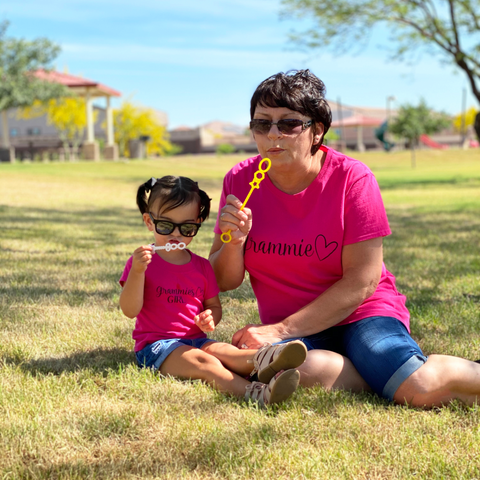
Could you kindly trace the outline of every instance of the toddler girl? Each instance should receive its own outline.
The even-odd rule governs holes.
[[[283,401],[291,395],[298,386],[300,375],[295,368],[302,364],[306,357],[306,348],[302,342],[296,341],[274,346],[267,345],[258,350],[240,349],[230,344],[217,342],[207,338],[206,332],[212,332],[221,319],[222,311],[218,295],[219,291],[210,262],[186,249],[210,213],[210,200],[206,193],[198,188],[197,183],[186,177],[165,176],[159,179],[153,178],[139,187],[137,194],[137,204],[147,227],[154,234],[155,245],[144,245],[137,248],[127,262],[119,283],[123,288],[120,298],[121,309],[128,318],[137,318],[133,334],[137,361],[140,366],[158,370],[161,374],[190,379],[201,379],[220,391],[256,401],[262,406]],[[243,377],[257,373],[259,381],[249,382]]]

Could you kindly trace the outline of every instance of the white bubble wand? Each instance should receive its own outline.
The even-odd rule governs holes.
[[[186,244],[183,242],[181,242],[177,244],[172,244],[168,243],[164,246],[158,246],[152,245],[152,249],[153,251],[160,250],[164,250],[168,252],[174,250],[182,250],[186,248]]]

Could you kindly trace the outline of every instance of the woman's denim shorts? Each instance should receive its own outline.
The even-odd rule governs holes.
[[[155,342],[146,346],[141,350],[136,353],[137,363],[139,367],[151,368],[155,370],[159,370],[162,364],[171,352],[172,353],[176,348],[184,346],[191,346],[197,348],[201,348],[205,343],[215,341],[209,338],[191,339],[174,338],[176,339],[166,339]]]
[[[374,316],[349,324],[332,327],[322,332],[301,339],[309,350],[320,349],[334,351],[350,359],[358,371],[374,392],[381,396],[392,400],[397,389],[406,379],[426,362],[427,358],[409,334],[403,323],[394,317]]]

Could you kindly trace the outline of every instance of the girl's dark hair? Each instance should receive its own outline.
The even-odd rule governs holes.
[[[199,188],[197,183],[187,177],[179,176],[165,176],[158,179],[153,177],[138,188],[137,195],[137,204],[139,209],[142,214],[151,212],[151,208],[156,201],[160,200],[158,211],[163,210],[165,212],[172,210],[184,204],[195,202],[199,202],[199,219],[203,222],[208,218],[210,210],[210,204],[211,200],[205,192]]]
[[[321,123],[324,128],[324,133],[319,143],[312,146],[311,151],[312,155],[316,153],[323,142],[323,137],[328,131],[332,122],[332,116],[330,108],[325,98],[326,88],[324,83],[307,69],[305,70],[291,70],[285,73],[281,72],[274,75],[263,81],[257,88],[252,97],[250,111],[251,119],[253,119],[257,105],[268,107],[285,107],[289,109],[300,113],[312,119],[315,123]]]

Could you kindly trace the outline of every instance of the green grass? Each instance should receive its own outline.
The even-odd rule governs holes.
[[[0,166],[0,479],[160,478],[165,479],[329,479],[480,478],[480,407],[467,408],[457,402],[440,410],[422,411],[393,405],[373,395],[300,388],[287,403],[264,411],[220,394],[201,383],[162,379],[147,371],[139,371],[134,364],[131,320],[123,316],[118,306],[118,279],[128,256],[140,244],[151,239],[135,206],[136,187],[151,176],[182,174],[194,178],[213,198],[213,210],[217,209],[223,175],[241,156],[200,156],[120,163],[29,163]],[[480,359],[480,151],[418,151],[416,170],[411,170],[409,152],[361,154],[357,156],[374,170],[382,190],[393,232],[385,241],[385,263],[396,276],[399,289],[408,296],[413,335],[427,354],[434,352]],[[233,332],[245,323],[258,321],[254,298],[248,282],[236,291],[223,294],[224,318],[213,337],[228,342]],[[196,253],[207,256],[212,239],[215,212],[191,245]]]

